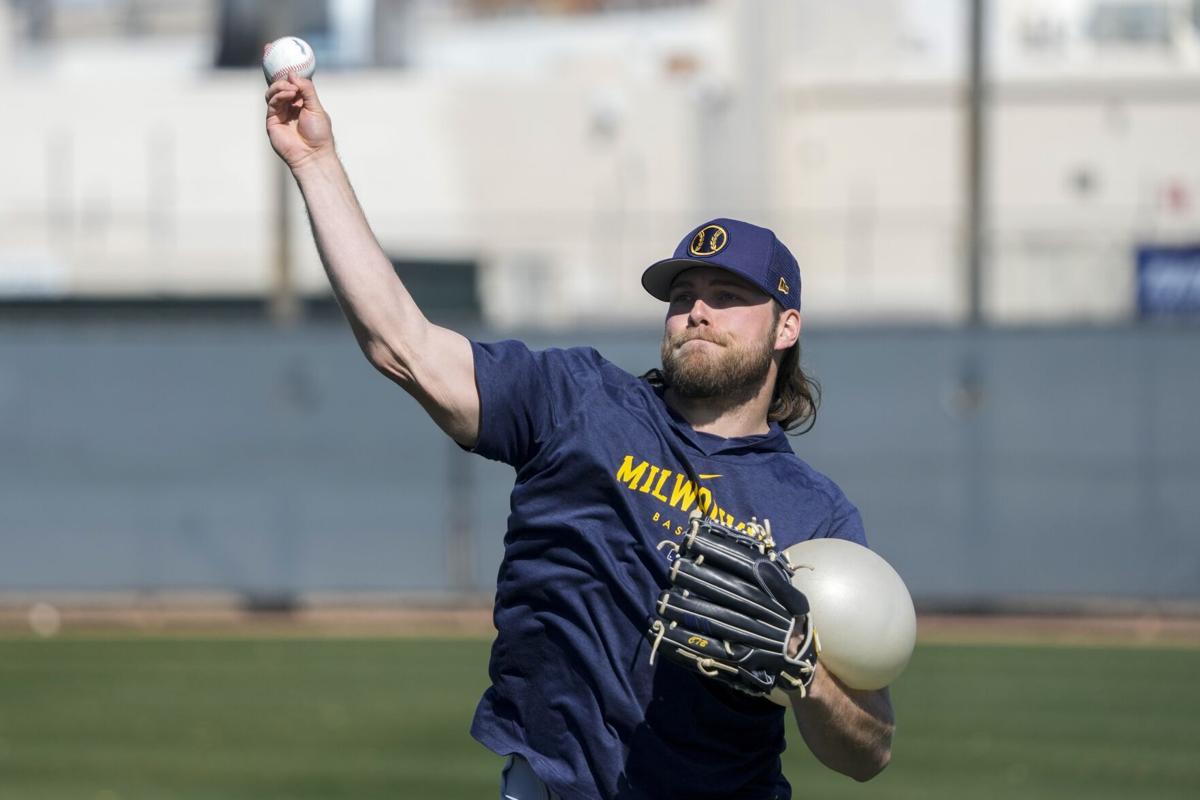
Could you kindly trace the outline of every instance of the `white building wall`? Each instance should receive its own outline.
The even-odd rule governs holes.
[[[963,312],[959,273],[958,211],[962,194],[961,117],[953,92],[943,84],[903,88],[886,85],[817,84],[791,87],[784,97],[774,196],[780,232],[801,262],[806,305],[817,319],[891,319],[952,320]]]
[[[471,258],[481,263],[481,297],[488,320],[506,326],[650,321],[663,313],[636,280],[645,264],[669,254],[684,231],[711,214],[740,213],[775,227],[802,262],[806,312],[818,320],[958,320],[964,313],[961,245],[964,119],[960,84],[955,75],[878,75],[850,79],[816,74],[779,44],[805,7],[789,6],[778,20],[720,2],[689,22],[703,47],[688,53],[672,38],[656,59],[644,41],[627,71],[611,42],[631,42],[627,28],[613,34],[607,51],[593,43],[582,62],[564,58],[561,70],[486,74],[470,69],[318,73],[318,84],[360,199],[386,251],[398,257]],[[214,73],[203,69],[194,43],[174,53],[158,44],[159,69],[147,69],[145,51],[128,60],[111,46],[90,71],[76,54],[50,69],[20,63],[0,73],[0,92],[21,124],[4,127],[0,184],[0,292],[102,295],[262,295],[271,286],[272,221],[278,165],[263,133],[263,80],[255,71]],[[1120,319],[1132,312],[1134,244],[1200,240],[1200,162],[1193,153],[1200,127],[1200,95],[1192,71],[1131,78],[1102,74],[998,79],[992,103],[987,307],[991,319],[1004,322]],[[296,284],[304,292],[328,291],[299,203],[294,206]],[[750,42],[767,30],[764,54],[747,53]],[[875,26],[872,40],[889,41],[887,31]]]
[[[105,80],[103,75],[67,78],[22,74],[0,78],[0,91],[22,124],[5,128],[5,180],[0,188],[0,268],[15,285],[38,278],[30,264],[45,263],[48,279],[42,283],[48,294],[174,294],[259,292],[264,285],[268,233],[264,221],[269,209],[268,163],[262,156],[261,90],[251,75],[189,77],[181,80]]]
[[[1137,245],[1200,242],[1200,160],[1189,142],[1200,136],[1200,90],[1194,80],[1175,79],[1131,82],[1071,81],[1013,84],[1000,92],[993,117],[993,220],[988,287],[989,307],[995,319],[1020,321],[1120,319],[1136,312],[1134,249]]]
[[[1190,144],[1200,132],[1200,91],[1190,78],[1160,78],[1118,82],[1080,78],[999,83],[994,91],[987,137],[990,222],[986,258],[986,309],[991,319],[1002,322],[1122,319],[1135,311],[1134,249],[1137,244],[1200,241],[1200,164]],[[777,158],[780,179],[775,188],[775,220],[806,269],[806,290],[818,316],[955,320],[965,313],[962,243],[965,122],[956,85],[945,81],[903,84],[889,82],[798,84],[786,97],[779,124],[785,132]]]

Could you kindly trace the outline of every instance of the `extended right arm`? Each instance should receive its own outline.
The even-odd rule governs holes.
[[[373,366],[412,395],[443,430],[463,446],[474,446],[479,432],[479,402],[470,343],[460,334],[429,323],[406,289],[373,234],[334,149],[331,127],[310,80],[294,78],[273,83],[267,92],[268,110],[267,127],[272,146],[291,169],[305,200],[318,252],[335,294],[364,353]]]

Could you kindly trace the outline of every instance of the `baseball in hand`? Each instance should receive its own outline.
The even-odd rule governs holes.
[[[315,69],[315,55],[310,45],[300,38],[291,36],[278,39],[264,46],[263,55],[263,69],[268,85],[291,75],[306,78],[311,77]]]

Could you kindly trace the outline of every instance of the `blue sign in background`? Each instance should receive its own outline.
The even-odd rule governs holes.
[[[1165,315],[1200,315],[1200,245],[1186,246],[1145,246],[1137,248],[1138,309],[1141,317]]]

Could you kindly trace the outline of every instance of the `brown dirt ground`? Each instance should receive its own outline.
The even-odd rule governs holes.
[[[227,605],[197,606],[142,605],[118,606],[62,605],[32,613],[33,604],[0,605],[0,636],[34,635],[33,617],[39,617],[43,635],[109,636],[114,635],[248,637],[263,636],[304,637],[410,637],[489,638],[494,634],[490,607],[480,604],[461,606],[325,606],[285,612],[254,612]],[[1200,615],[923,614],[918,621],[918,641],[929,643],[1108,645],[1200,647]]]

